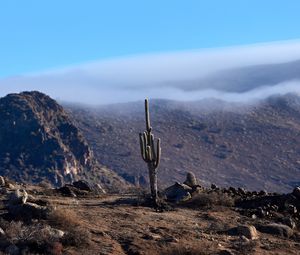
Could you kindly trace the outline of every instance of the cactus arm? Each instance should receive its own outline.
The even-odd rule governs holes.
[[[144,161],[145,159],[146,161],[146,152],[145,147],[146,149],[145,142],[143,134],[140,133],[139,136],[140,143],[141,155]]]
[[[145,132],[144,131],[143,136],[144,141],[145,149],[148,144],[150,142],[148,140],[147,133]]]
[[[152,160],[152,151],[150,146],[147,146],[146,151],[146,158],[148,162],[151,162]]]
[[[150,144],[152,152],[152,159],[155,160],[156,158],[155,144],[154,140],[154,136],[152,133],[150,136]]]
[[[161,143],[160,137],[157,141],[157,149],[156,153],[155,166],[154,164],[155,168],[159,168],[158,167],[160,163],[161,154],[161,150],[160,141]]]
[[[145,112],[146,126],[146,130],[149,132],[151,132],[150,118],[149,109],[149,104],[148,99],[145,99]]]

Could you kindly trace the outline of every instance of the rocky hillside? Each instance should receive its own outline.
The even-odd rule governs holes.
[[[221,186],[243,187],[253,190],[262,190],[282,192],[286,192],[300,183],[300,152],[299,148],[300,140],[300,98],[294,94],[284,96],[272,97],[252,105],[231,104],[215,100],[208,100],[191,103],[184,103],[162,100],[150,100],[150,107],[152,123],[154,134],[162,139],[162,158],[159,170],[159,180],[161,186],[168,185],[181,180],[187,171],[193,171],[205,186],[214,183]],[[80,128],[92,147],[97,158],[103,163],[131,182],[143,184],[147,183],[147,168],[140,156],[138,134],[145,129],[143,102],[112,105],[108,107],[91,108],[71,105],[66,106],[78,123]]]
[[[11,178],[15,180],[36,183],[43,181],[47,181],[54,185],[59,186],[63,184],[80,178],[89,179],[103,183],[109,186],[113,183],[117,186],[125,183],[117,175],[107,169],[100,166],[95,159],[91,150],[81,133],[68,115],[64,110],[56,101],[41,93],[37,92],[26,92],[18,94],[10,94],[0,99],[0,174]]]

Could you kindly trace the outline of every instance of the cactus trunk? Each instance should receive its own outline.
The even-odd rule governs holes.
[[[158,192],[157,177],[157,173],[155,168],[150,164],[148,164],[149,175],[150,187],[151,192],[151,196],[153,200],[154,204],[157,204],[158,200]]]
[[[150,124],[149,104],[147,98],[145,101],[145,111],[146,131],[144,132],[139,134],[140,142],[141,155],[143,159],[147,164],[148,165],[149,177],[151,196],[155,205],[157,206],[158,198],[157,172],[157,168],[158,168],[160,162],[161,150],[160,143],[160,139],[157,139],[156,147],[155,145],[155,141],[154,136],[152,133],[152,128]]]

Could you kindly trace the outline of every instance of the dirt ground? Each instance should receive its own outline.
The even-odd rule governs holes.
[[[67,248],[63,253],[68,254],[143,254],[147,255],[162,254],[264,254],[300,254],[300,236],[288,239],[283,237],[260,233],[257,240],[249,240],[243,236],[229,235],[227,230],[233,227],[246,224],[255,225],[258,220],[240,215],[234,208],[220,207],[199,210],[180,207],[170,211],[158,212],[149,207],[138,205],[138,198],[131,195],[107,195],[102,197],[88,198],[69,198],[57,196],[42,196],[41,198],[49,201],[57,207],[71,210],[77,214],[80,224],[91,233],[91,239],[88,246],[80,248]]]

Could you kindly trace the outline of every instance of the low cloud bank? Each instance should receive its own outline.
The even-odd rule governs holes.
[[[295,41],[216,49],[211,49],[196,51],[139,56],[89,63],[57,70],[51,70],[38,73],[0,79],[0,97],[10,93],[28,90],[39,90],[61,101],[77,102],[88,104],[106,104],[141,100],[146,97],[153,98],[161,98],[177,100],[198,100],[206,98],[215,98],[235,102],[247,102],[267,97],[275,94],[300,93],[300,41]]]

